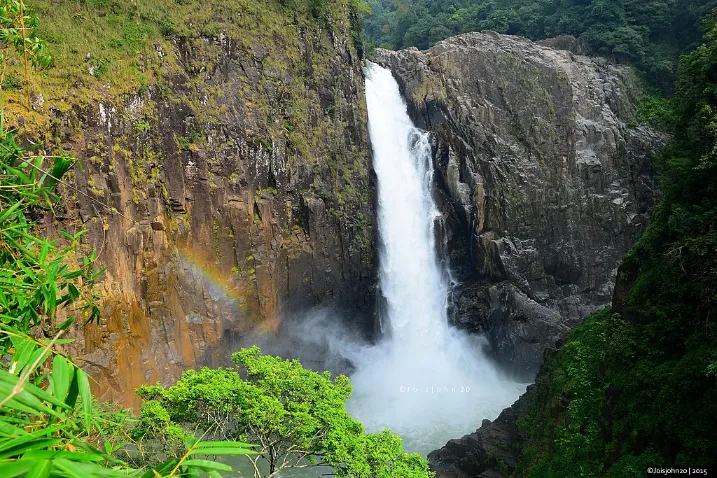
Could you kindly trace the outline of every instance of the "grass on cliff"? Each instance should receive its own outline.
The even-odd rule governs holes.
[[[137,93],[161,81],[161,76],[184,66],[184,59],[175,57],[171,42],[182,42],[201,37],[219,44],[230,39],[248,52],[256,45],[273,44],[290,29],[323,22],[328,28],[332,18],[345,18],[348,11],[357,8],[355,0],[343,0],[332,2],[273,0],[258,2],[250,0],[214,0],[210,7],[198,0],[154,0],[147,2],[132,0],[103,0],[59,1],[37,0],[28,5],[42,20],[38,36],[46,41],[55,61],[43,72],[41,80],[30,85],[34,92],[43,94],[45,100],[57,103],[59,108],[126,93]],[[314,3],[326,4],[324,8],[316,10]]]

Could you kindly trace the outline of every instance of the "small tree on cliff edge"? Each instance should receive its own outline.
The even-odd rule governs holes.
[[[323,465],[333,466],[337,476],[345,477],[418,478],[431,477],[426,461],[418,454],[408,454],[403,451],[401,439],[387,430],[377,434],[365,434],[362,425],[346,413],[345,404],[352,391],[348,378],[342,375],[333,380],[328,372],[321,374],[303,368],[298,361],[262,355],[257,346],[233,354],[237,368],[214,369],[204,368],[198,371],[187,371],[176,384],[166,389],[159,386],[143,386],[137,392],[145,401],[142,410],[140,433],[144,433],[144,439],[181,443],[181,429],[218,429],[216,439],[256,442],[259,455],[247,457],[253,463],[255,477],[274,477],[283,470]],[[268,465],[268,474],[262,475],[261,459]],[[164,450],[178,454],[182,454],[181,445],[179,450]]]

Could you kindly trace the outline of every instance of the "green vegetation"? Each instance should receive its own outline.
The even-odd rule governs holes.
[[[36,68],[48,66],[52,58],[46,53],[45,43],[37,37],[37,29],[39,22],[36,16],[29,14],[28,10],[22,0],[11,0],[0,3],[0,87],[7,89],[19,89],[30,80],[30,67]],[[18,60],[24,81],[8,71],[8,65],[14,60]],[[4,93],[0,89],[0,108],[4,109],[5,105]],[[28,108],[29,107],[30,95],[29,89],[25,90]],[[15,53],[16,59],[11,53]]]
[[[218,39],[224,36],[236,41],[232,47],[250,51],[256,43],[273,44],[278,33],[283,36],[295,20],[303,27],[308,22],[326,23],[345,16],[344,9],[348,9],[354,31],[360,31],[362,4],[356,0],[273,0],[257,2],[251,0],[217,1],[209,8],[199,0],[154,0],[148,3],[131,0],[109,0],[62,1],[36,0],[31,5],[43,21],[37,32],[46,42],[55,62],[43,73],[42,90],[46,98],[60,102],[97,100],[108,93],[106,85],[114,96],[126,93],[144,91],[154,86],[171,98],[171,85],[166,84],[166,76],[186,69],[196,74],[202,71],[209,77],[214,71],[201,57],[185,65],[171,54],[177,43],[193,49],[203,50],[195,39],[202,38]],[[79,98],[65,98],[59,93],[74,89]]]
[[[619,272],[623,292],[618,291],[615,310],[600,311],[573,331],[567,344],[547,363],[533,399],[520,424],[526,436],[519,474],[538,477],[589,476],[629,477],[642,475],[648,466],[716,466],[717,429],[713,426],[717,410],[717,331],[714,318],[717,311],[717,111],[717,25],[711,20],[704,44],[682,59],[671,121],[675,138],[662,154],[659,165],[662,200],[646,233],[628,254]],[[664,109],[658,104],[652,104],[652,111]]]
[[[671,99],[644,95],[638,106],[637,117],[637,121],[641,124],[648,124],[661,130],[668,131],[673,128],[677,119],[675,114],[674,101]]]
[[[646,82],[664,93],[672,90],[679,56],[693,49],[699,42],[701,35],[701,21],[717,4],[715,0],[452,0],[373,0],[368,3],[373,13],[366,18],[366,38],[375,45],[397,49],[413,46],[424,49],[449,36],[472,31],[489,30],[526,37],[537,40],[564,35],[572,35],[584,39],[590,52],[634,64],[643,75]]]
[[[256,448],[259,454],[251,458],[256,477],[264,476],[260,470],[268,469],[266,476],[273,476],[287,468],[331,465],[338,477],[429,477],[426,462],[417,454],[407,454],[403,452],[400,438],[386,431],[379,434],[364,434],[362,425],[347,414],[345,404],[352,391],[347,377],[339,376],[333,381],[328,371],[321,374],[303,368],[298,361],[262,355],[256,346],[233,354],[236,369],[204,369],[186,372],[180,381],[166,389],[158,385],[141,387],[138,391],[145,401],[142,407],[141,424],[133,433],[147,440],[153,439],[164,446],[163,453],[180,457],[184,452],[181,439],[185,429],[213,430],[216,439],[246,441],[260,444]]]

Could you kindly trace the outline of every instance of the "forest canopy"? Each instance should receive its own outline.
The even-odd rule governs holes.
[[[717,0],[441,0],[368,0],[372,12],[366,19],[366,39],[377,47],[396,49],[411,47],[426,49],[447,37],[467,32],[488,30],[540,40],[563,35],[572,35],[584,40],[589,52],[635,65],[649,84],[664,93],[670,93],[675,81],[679,57],[695,48],[703,35],[703,20],[717,5]]]

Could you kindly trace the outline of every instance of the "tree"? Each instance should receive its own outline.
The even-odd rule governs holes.
[[[333,380],[327,371],[322,374],[303,368],[298,361],[263,355],[257,346],[232,354],[237,368],[202,369],[186,372],[176,384],[166,389],[158,385],[139,387],[138,394],[144,399],[139,430],[145,440],[166,442],[181,435],[181,429],[215,430],[213,438],[257,443],[258,455],[250,456],[257,478],[262,476],[258,460],[265,460],[269,470],[267,477],[274,477],[283,470],[324,465],[332,466],[338,476],[393,478],[399,476],[407,478],[430,477],[426,462],[420,455],[404,453],[400,438],[387,431],[376,434],[365,434],[362,425],[351,417],[344,408],[352,389],[348,378],[342,375]],[[168,452],[181,455],[181,446],[178,450]]]

